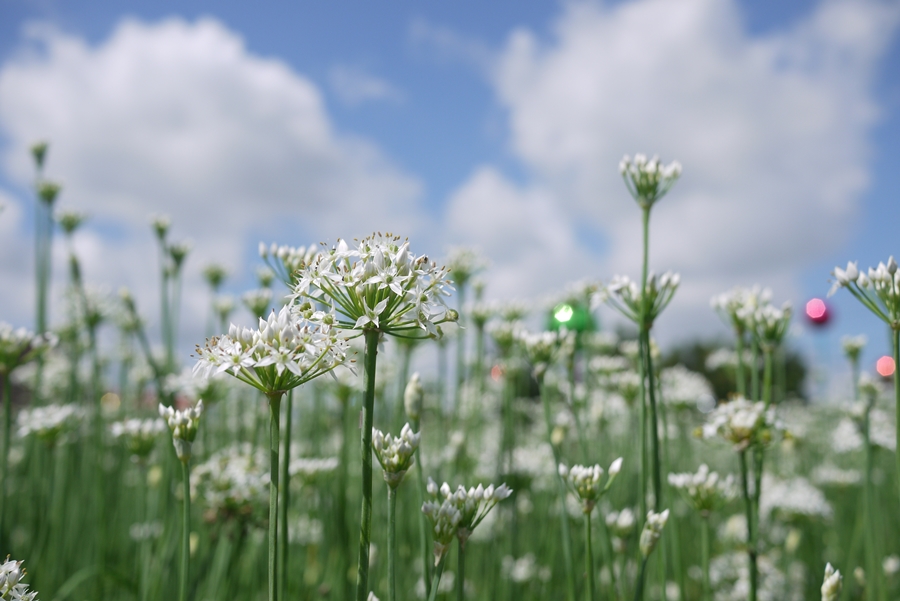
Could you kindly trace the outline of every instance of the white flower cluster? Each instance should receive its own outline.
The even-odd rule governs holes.
[[[624,179],[630,193],[642,208],[649,209],[654,203],[665,195],[681,175],[682,167],[678,161],[674,161],[667,165],[661,164],[658,156],[654,156],[648,160],[646,155],[638,153],[632,158],[627,155],[624,156],[619,165],[619,170]]]
[[[661,390],[661,399],[668,405],[683,408],[695,408],[706,403],[713,398],[713,390],[708,380],[701,374],[690,370],[679,364],[672,367],[661,370],[659,377]]]
[[[17,601],[36,601],[38,592],[33,591],[29,591],[27,585],[21,582],[26,573],[25,569],[21,567],[22,561],[10,560],[8,556],[6,561],[0,564],[0,600]]]
[[[495,488],[492,484],[485,488],[480,484],[467,490],[463,486],[459,486],[456,492],[452,491],[448,483],[443,483],[439,489],[430,477],[426,489],[433,499],[423,503],[422,510],[431,523],[434,545],[435,566],[440,562],[455,535],[463,545],[476,527],[497,503],[507,498],[512,492],[505,483]]]
[[[842,577],[839,570],[835,570],[829,561],[826,566],[824,574],[824,579],[821,588],[822,601],[837,601],[840,596],[842,588]]]
[[[601,496],[607,492],[621,469],[623,458],[619,457],[609,466],[608,475],[605,485],[601,486],[604,470],[597,464],[591,466],[575,465],[570,468],[560,463],[558,467],[559,474],[577,497],[581,500],[583,514],[590,514]]]
[[[329,316],[322,314],[315,317],[325,319],[320,323],[301,319],[294,315],[288,307],[283,307],[277,314],[273,311],[267,319],[259,319],[259,329],[253,330],[232,324],[227,335],[210,338],[204,348],[197,347],[199,358],[193,373],[206,377],[225,372],[267,394],[282,393],[298,386],[347,362],[347,342],[327,322]]]
[[[856,336],[843,336],[841,339],[841,345],[845,354],[850,360],[854,361],[859,358],[861,352],[868,342],[867,336],[861,334]]]
[[[408,417],[415,421],[419,420],[422,409],[424,397],[424,389],[421,383],[419,373],[415,372],[410,379],[407,384],[404,391],[404,408]]]
[[[720,479],[718,473],[710,471],[706,464],[702,464],[699,468],[697,473],[670,473],[667,480],[671,486],[681,491],[693,507],[705,517],[709,515],[712,511],[726,504],[736,497],[737,492],[733,477],[730,473],[726,478]]]
[[[804,478],[796,477],[789,480],[781,480],[764,473],[759,506],[760,517],[764,519],[775,513],[787,519],[798,517],[810,518],[814,517],[827,519],[833,516],[833,510],[822,491],[817,488]]]
[[[306,246],[294,247],[273,243],[268,247],[260,241],[259,248],[260,256],[287,286],[291,287],[296,284],[296,274],[305,265],[311,263],[320,250],[320,246],[313,244]]]
[[[613,511],[607,514],[605,518],[606,525],[613,537],[612,543],[614,550],[618,553],[625,553],[627,549],[627,541],[631,536],[637,521],[636,516],[633,510],[629,508],[625,508],[620,511]]]
[[[390,433],[386,434],[377,429],[373,428],[372,441],[372,447],[375,454],[384,471],[384,479],[391,488],[396,488],[402,481],[405,474],[414,462],[414,454],[419,445],[420,433],[414,433],[407,422],[402,428],[399,437],[394,437]]]
[[[46,443],[52,445],[59,441],[61,436],[67,432],[75,429],[86,414],[85,409],[77,404],[49,405],[22,410],[18,415],[17,419],[18,435],[23,438],[33,434]]]
[[[410,335],[423,334],[432,337],[440,337],[439,324],[457,321],[458,314],[446,306],[444,299],[452,291],[446,268],[438,267],[425,256],[417,257],[410,253],[408,240],[400,244],[400,238],[392,235],[374,234],[360,241],[356,249],[350,249],[344,240],[340,240],[337,246],[328,252],[321,252],[297,272],[297,282],[293,289],[293,300],[298,301],[295,311],[305,316],[314,310],[313,303],[320,303],[331,306],[344,318],[337,321],[338,327],[350,329],[375,330],[392,334]]]
[[[449,272],[453,282],[460,286],[465,286],[473,276],[487,267],[487,262],[481,254],[474,249],[466,247],[451,248],[446,261]]]
[[[168,407],[162,404],[158,407],[160,416],[165,419],[172,433],[173,441],[177,457],[183,462],[190,461],[192,444],[196,437],[199,424],[199,420],[203,410],[203,401],[199,400],[195,406],[182,410],[177,410],[170,406]]]
[[[738,451],[743,451],[753,444],[769,442],[780,425],[776,420],[774,406],[766,410],[764,402],[752,402],[742,397],[737,397],[730,401],[719,405],[710,413],[708,420],[703,426],[703,437],[708,439],[718,436],[733,444]]]
[[[193,469],[191,481],[192,495],[201,498],[209,511],[219,519],[251,520],[265,507],[270,481],[268,452],[247,442],[231,445],[214,453],[210,458]]]
[[[258,319],[264,318],[269,309],[272,300],[273,294],[272,290],[268,288],[259,288],[261,289],[249,290],[241,295],[241,300],[244,305],[251,314]]]
[[[546,566],[539,566],[535,556],[532,552],[527,554],[517,559],[508,555],[503,557],[501,561],[501,573],[504,578],[516,583],[526,583],[536,578],[543,582],[549,581],[552,575],[550,568]]]
[[[513,331],[517,342],[521,344],[532,366],[536,376],[540,379],[544,374],[564,344],[574,344],[574,333],[547,331],[537,333],[528,331],[521,327]]]
[[[42,335],[37,335],[23,327],[17,329],[5,322],[0,322],[0,374],[9,374],[19,366],[29,362],[51,347],[56,345],[57,341],[56,336],[50,333]]]
[[[746,288],[738,286],[731,290],[712,297],[710,304],[713,309],[717,311],[725,322],[731,325],[737,335],[741,336],[753,327],[752,316],[758,308],[771,303],[772,293],[770,289],[757,286]]]
[[[785,302],[780,309],[770,304],[766,304],[758,308],[753,314],[754,336],[764,350],[772,350],[780,345],[787,333],[792,313],[792,308],[789,302]]]
[[[647,316],[643,314],[645,300],[640,290],[640,283],[632,281],[629,277],[620,275],[614,276],[609,285],[599,291],[592,302],[592,306],[604,302],[617,310],[634,323],[639,325],[642,317],[650,326],[671,301],[680,283],[680,275],[669,271],[658,277],[652,271],[648,276],[645,292]]]
[[[314,458],[304,457],[293,457],[289,464],[288,469],[290,477],[301,476],[306,480],[310,480],[314,479],[322,474],[330,473],[337,469],[339,462],[337,457]]]
[[[639,545],[642,555],[645,559],[650,556],[655,548],[669,517],[669,510],[667,509],[659,513],[648,511],[647,518],[640,536]]]
[[[152,451],[158,437],[166,428],[166,422],[160,418],[144,419],[134,418],[112,423],[110,427],[113,437],[117,439],[123,438],[130,453],[134,458],[145,459]]]
[[[488,324],[487,331],[497,348],[498,355],[502,358],[509,358],[517,341],[517,333],[523,329],[522,323],[515,321],[510,321],[502,320],[500,321],[494,321]]]
[[[868,274],[861,272],[855,262],[848,262],[846,270],[836,266],[832,273],[836,281],[829,292],[829,296],[833,294],[840,288],[846,288],[871,311],[891,327],[900,327],[900,275],[898,275],[898,265],[892,255],[886,264],[882,262],[875,268],[868,268]]]

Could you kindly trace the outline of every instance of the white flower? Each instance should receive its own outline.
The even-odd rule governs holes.
[[[626,186],[633,197],[642,208],[648,209],[657,201],[665,195],[681,175],[682,168],[679,162],[674,161],[667,165],[662,165],[656,155],[648,161],[644,154],[636,154],[633,160],[626,154],[619,165],[619,171],[625,180]]]
[[[262,319],[266,314],[272,299],[273,293],[271,289],[265,288],[251,290],[246,292],[241,296],[241,300],[245,307],[258,319]]]
[[[23,438],[33,434],[46,443],[51,445],[56,443],[65,432],[75,429],[80,422],[87,414],[83,407],[73,404],[62,405],[53,404],[24,410],[17,415],[18,435]]]
[[[424,390],[422,386],[418,372],[415,372],[412,376],[406,386],[404,393],[404,407],[408,417],[416,422],[420,418],[424,396]]]
[[[571,490],[582,502],[582,511],[586,514],[590,514],[597,502],[609,489],[613,481],[620,471],[623,460],[620,456],[609,466],[609,474],[605,484],[601,486],[604,470],[598,465],[591,466],[575,465],[570,468],[560,463],[558,467],[559,474],[565,481]]]
[[[297,271],[292,299],[298,303],[294,308],[295,313],[308,317],[315,312],[315,302],[332,306],[341,317],[335,321],[337,327],[347,329],[376,330],[392,334],[440,337],[439,325],[446,322],[455,322],[458,316],[445,305],[444,297],[449,296],[451,288],[446,267],[439,268],[425,256],[417,257],[410,253],[408,241],[401,243],[398,236],[374,234],[362,240],[354,251],[342,240],[330,252],[321,252]]]
[[[832,273],[835,278],[835,282],[828,294],[831,295],[840,288],[846,288],[873,313],[894,329],[900,326],[900,273],[897,269],[897,263],[891,255],[887,264],[881,263],[875,268],[869,268],[867,274],[860,272],[854,263],[849,263],[845,271],[836,266]]]
[[[840,595],[842,587],[842,577],[839,570],[835,570],[830,563],[827,563],[825,570],[823,583],[821,589],[822,601],[837,601]]]
[[[592,304],[604,302],[617,310],[634,323],[639,324],[644,306],[644,302],[639,283],[631,281],[627,276],[615,275],[608,286],[598,291],[598,300]],[[648,276],[645,290],[647,314],[644,318],[651,324],[655,320],[671,301],[680,284],[680,275],[672,272],[667,272],[658,277],[652,271]]]
[[[713,390],[709,382],[702,374],[694,372],[679,364],[672,367],[661,370],[659,375],[662,401],[670,405],[683,408],[694,407],[708,399],[713,399]]]
[[[12,601],[36,601],[38,592],[29,592],[27,585],[21,582],[26,573],[25,569],[21,567],[23,562],[8,559],[0,565],[0,599]]]
[[[399,485],[408,469],[412,466],[414,454],[419,445],[420,433],[414,433],[408,423],[403,426],[399,437],[392,437],[391,433],[385,434],[373,427],[372,447],[375,454],[384,471],[384,479],[392,489]]]
[[[841,339],[842,348],[846,356],[851,360],[856,360],[867,343],[868,341],[866,335],[860,335],[856,336],[843,336]]]
[[[752,314],[756,309],[769,303],[771,299],[771,290],[767,288],[763,289],[757,285],[750,288],[736,287],[729,291],[718,295],[712,298],[710,304],[720,315],[725,322],[732,326],[738,336],[749,330],[753,325]]]
[[[270,481],[268,453],[264,448],[255,447],[249,443],[235,443],[216,452],[192,470],[191,487],[192,497],[198,497],[217,519],[257,520],[261,521],[265,519],[266,503]]]
[[[225,372],[269,395],[283,393],[346,363],[348,344],[329,324],[329,314],[316,315],[317,321],[307,321],[296,316],[285,306],[276,314],[273,310],[268,319],[259,319],[259,329],[253,330],[231,325],[229,334],[209,339],[204,348],[196,347],[199,358],[193,373],[206,377]]]
[[[450,250],[446,263],[453,282],[461,287],[466,285],[473,276],[487,267],[487,262],[475,249],[464,247],[455,247]]]
[[[762,401],[754,403],[742,397],[737,397],[730,401],[719,405],[711,412],[706,423],[703,427],[703,438],[712,438],[718,435],[734,445],[736,450],[742,451],[752,444],[768,442],[772,437],[774,431],[780,428],[780,424],[776,421],[774,407],[767,409]]]
[[[695,509],[705,516],[714,510],[724,505],[734,498],[737,492],[734,482],[733,476],[729,475],[724,479],[720,479],[716,472],[710,472],[707,464],[702,464],[696,474],[688,473],[675,474],[671,472],[668,476],[668,481],[671,486],[681,491]]]
[[[809,517],[830,518],[834,513],[823,492],[811,484],[805,478],[796,477],[786,481],[777,479],[764,473],[761,491],[759,510],[760,516],[764,519],[774,512],[789,518],[798,516]]]
[[[648,512],[646,521],[640,537],[640,549],[643,557],[648,558],[655,548],[669,517],[669,510],[667,509],[660,513],[656,513],[652,511]]]
[[[183,410],[179,410],[159,404],[159,414],[167,423],[172,432],[173,442],[178,458],[183,462],[189,461],[191,457],[191,446],[196,437],[199,424],[199,420],[203,410],[203,401],[199,400],[195,406]]]
[[[166,422],[159,418],[147,419],[133,418],[111,424],[111,432],[114,438],[124,438],[128,449],[132,456],[139,459],[145,459],[151,452],[159,435],[166,429]]]
[[[291,287],[296,284],[296,274],[306,265],[310,264],[319,253],[321,247],[312,243],[308,246],[292,247],[285,245],[278,245],[274,243],[267,247],[264,243],[260,242],[259,247],[260,256],[287,286]]]
[[[29,362],[48,349],[56,345],[57,341],[56,336],[50,333],[37,335],[23,327],[16,329],[6,322],[0,322],[0,374],[9,374],[19,366]]]

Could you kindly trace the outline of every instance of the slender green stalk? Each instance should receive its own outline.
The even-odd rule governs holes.
[[[183,481],[183,513],[182,536],[182,555],[180,579],[179,596],[179,601],[187,601],[188,595],[188,579],[190,564],[190,507],[191,503],[190,496],[190,473],[189,460],[182,461]]]
[[[356,597],[357,601],[366,601],[368,594],[369,550],[371,538],[372,498],[372,438],[377,350],[379,331],[368,329],[365,333],[365,377],[366,381],[364,405],[362,410],[361,449],[362,479],[362,491],[357,586]]]
[[[483,396],[485,391],[484,362],[484,326],[480,321],[476,329],[476,356],[474,366],[474,376],[478,388],[479,396]]]
[[[644,341],[644,356],[646,363],[647,390],[649,394],[650,422],[649,427],[651,435],[650,439],[652,451],[652,477],[654,497],[654,506],[656,513],[661,510],[663,500],[658,421],[655,389],[656,390],[649,332],[649,324],[643,331]]]
[[[709,515],[703,515],[701,521],[701,553],[702,571],[703,601],[711,601],[710,568],[710,542],[709,519]]]
[[[859,357],[857,356],[850,359],[851,367],[851,372],[853,396],[854,401],[859,401],[859,384],[860,374]]]
[[[646,568],[648,561],[648,557],[643,557],[642,560],[635,589],[634,597],[634,601],[641,601],[643,598],[643,592],[645,577]]]
[[[773,400],[773,371],[774,349],[768,349],[764,349],[764,365],[763,388],[763,395],[766,409],[769,408]]]
[[[584,513],[584,526],[586,546],[585,559],[586,585],[585,597],[586,601],[593,601],[595,588],[594,575],[594,566],[592,544],[591,512]]]
[[[757,586],[758,580],[757,561],[757,557],[753,511],[753,503],[749,492],[748,471],[746,456],[746,450],[739,451],[741,471],[742,492],[745,504],[745,513],[747,524],[747,530],[748,536],[747,547],[749,566],[749,575],[750,593],[748,601],[757,601]]]
[[[342,599],[350,599],[352,594],[350,580],[348,575],[351,563],[351,559],[347,551],[351,544],[349,527],[347,523],[347,492],[349,477],[349,471],[348,467],[351,438],[350,434],[354,426],[351,422],[349,393],[340,397],[341,407],[342,438],[337,478],[338,478],[335,505],[335,511],[337,515],[337,522],[336,527],[338,535],[339,559],[340,591]]]
[[[462,397],[462,389],[466,379],[465,348],[465,342],[466,330],[464,326],[464,317],[466,286],[464,282],[460,282],[457,289],[459,310],[457,323],[458,327],[456,345],[457,354],[456,361],[456,379],[454,409],[454,419],[457,419]]]
[[[388,573],[388,597],[389,601],[397,601],[396,590],[396,555],[397,551],[396,532],[396,502],[397,492],[395,487],[388,486]]]
[[[278,561],[277,555],[278,543],[278,503],[279,481],[280,413],[281,400],[284,393],[279,390],[269,395],[270,423],[270,480],[268,540],[268,585],[269,601],[278,601],[278,591],[276,578]]]
[[[557,469],[555,470],[557,482],[560,524],[566,575],[566,588],[568,601],[575,601],[575,575],[573,561],[568,517],[565,506],[565,501],[567,492],[565,484]],[[560,463],[559,451],[552,441],[552,424],[551,413],[548,395],[543,384],[543,377],[538,377],[538,384],[543,407],[547,437],[547,442],[550,446],[554,457],[554,463],[557,467]]]
[[[428,545],[428,527],[426,518],[423,512],[417,510],[419,525],[419,530],[420,552],[422,557],[424,573],[423,578],[426,588],[426,597],[429,595],[431,583],[430,579],[432,566],[431,556]],[[421,455],[421,444],[415,451],[416,485],[418,492],[418,508],[424,504],[424,497],[425,485],[422,466]],[[413,420],[412,428],[416,432],[420,432],[420,424],[419,420]]]
[[[441,578],[444,568],[446,560],[446,553],[435,567],[430,589],[431,591],[428,596],[428,601],[435,601],[438,593]]]
[[[900,326],[894,328],[892,332],[893,338],[894,378],[896,428],[897,440],[900,441]],[[897,478],[898,486],[900,486],[900,444],[897,444],[896,454],[897,474]]]
[[[742,329],[739,329],[735,331],[736,337],[736,353],[737,357],[736,378],[736,389],[738,394],[743,397],[746,397],[746,385],[744,359],[744,333]]]
[[[280,478],[282,491],[281,496],[280,514],[279,518],[281,529],[280,542],[280,561],[279,598],[285,599],[287,586],[289,549],[288,534],[288,522],[287,517],[290,498],[289,467],[291,456],[292,411],[293,389],[286,396],[285,410],[284,455],[280,464],[281,473]]]
[[[457,601],[465,601],[465,544],[460,538],[457,541],[457,561],[458,559],[456,586],[456,593]]]
[[[870,407],[866,406],[863,418],[863,432],[865,448],[865,476],[864,489],[865,511],[864,509],[866,534],[865,538],[866,550],[867,591],[865,596],[869,599],[884,599],[878,567],[878,559],[881,555],[878,551],[876,539],[875,508],[872,474],[874,456],[870,436]]]
[[[752,364],[750,368],[751,374],[751,400],[756,401],[760,401],[760,383],[758,363],[759,357],[759,343],[755,340],[751,340],[751,362]]]
[[[4,417],[4,432],[2,452],[2,467],[3,471],[2,475],[3,479],[0,488],[0,544],[8,546],[7,534],[5,526],[5,519],[6,501],[8,489],[9,471],[9,454],[11,438],[12,415],[10,382],[9,373],[5,371],[2,374],[2,397]]]

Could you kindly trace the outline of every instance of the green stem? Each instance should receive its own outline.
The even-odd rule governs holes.
[[[426,599],[430,592],[432,561],[428,546],[428,528],[424,512],[418,511],[419,527],[420,550],[422,557],[424,572],[423,578],[426,586]],[[418,493],[418,506],[421,507],[424,503],[424,496],[425,486],[421,458],[421,448],[417,447],[415,451],[416,482]],[[420,432],[420,424],[419,420],[414,420],[412,427],[415,432]]]
[[[5,524],[5,514],[7,493],[9,476],[9,461],[8,461],[11,438],[12,414],[11,391],[9,372],[5,371],[2,374],[2,395],[4,418],[4,432],[2,452],[2,486],[0,486],[0,544],[8,547],[9,544],[5,537],[6,533]]]
[[[456,591],[457,601],[465,601],[465,544],[462,540],[458,538],[457,553],[458,564],[457,568]]]
[[[474,367],[474,373],[478,388],[479,396],[483,396],[485,389],[484,364],[484,325],[478,325],[476,332],[476,355]]]
[[[586,583],[586,593],[585,597],[586,601],[593,601],[595,588],[594,575],[594,567],[592,545],[591,518],[591,513],[589,512],[584,514],[584,526],[586,545],[585,561]]]
[[[445,564],[446,558],[446,553],[435,567],[435,569],[431,584],[431,591],[428,597],[428,601],[435,601],[438,593],[441,578]]]
[[[647,440],[647,392],[646,388],[647,366],[644,357],[643,346],[644,334],[646,329],[648,309],[646,289],[648,276],[649,250],[649,231],[650,205],[642,207],[642,239],[643,247],[641,285],[641,301],[639,319],[639,358],[638,363],[639,367],[641,414],[641,456],[640,495],[641,521],[647,514],[647,483],[648,473]]]
[[[189,460],[182,460],[183,482],[183,513],[182,536],[182,558],[180,580],[180,592],[179,597],[180,601],[187,601],[188,583],[188,577],[190,565],[190,475]]]
[[[851,375],[852,381],[853,397],[854,401],[859,401],[859,383],[860,375],[859,360],[858,356],[851,359]]]
[[[894,375],[896,426],[896,434],[900,436],[900,327],[893,328],[893,341]],[[896,454],[897,474],[897,478],[898,486],[900,486],[900,444],[897,444]],[[900,442],[900,438],[896,439]]]
[[[389,485],[388,488],[388,597],[389,601],[396,601],[396,544],[396,499],[397,493],[395,488]]]
[[[560,525],[566,574],[567,601],[575,601],[575,579],[568,517],[565,505],[566,493],[566,486],[558,470],[553,470],[556,474],[558,494]],[[543,406],[547,437],[547,442],[550,446],[554,457],[554,462],[557,467],[560,463],[559,451],[552,441],[552,423],[549,397],[543,384],[543,377],[538,377],[538,384]]]
[[[737,357],[736,380],[736,388],[739,395],[746,398],[746,385],[744,359],[744,332],[740,329],[736,331],[736,353]]]
[[[870,437],[870,405],[868,405],[863,416],[863,431],[865,447],[865,479],[864,486],[866,543],[867,598],[871,599],[882,598],[878,570],[878,559],[880,555],[877,550],[874,495],[872,478],[873,462],[873,450]]]
[[[643,592],[645,577],[646,568],[648,561],[648,557],[643,557],[639,572],[634,595],[634,601],[641,601],[643,598]]]
[[[758,365],[759,345],[757,341],[754,338],[751,343],[751,398],[752,401],[760,401],[760,382]]]
[[[748,470],[746,456],[746,450],[739,451],[741,471],[742,489],[745,505],[745,513],[747,524],[748,537],[747,544],[749,567],[750,592],[749,601],[757,601],[757,557],[755,545],[753,511],[753,504],[749,493]]]
[[[362,410],[361,449],[362,479],[362,494],[356,600],[361,601],[366,601],[368,593],[369,550],[370,544],[372,509],[372,437],[377,351],[379,332],[375,330],[368,330],[364,332],[365,340],[365,375],[366,381],[364,405]]]
[[[709,520],[708,515],[703,515],[701,521],[701,555],[702,567],[703,601],[711,601],[710,570],[710,543]]]
[[[774,349],[770,348],[766,348],[764,351],[764,365],[763,388],[763,396],[766,409],[770,408],[773,398],[773,367]]]
[[[649,394],[650,422],[649,426],[652,451],[652,473],[655,511],[660,512],[662,505],[663,498],[659,441],[659,434],[654,373],[650,343],[649,324],[643,331],[643,345],[646,364],[647,389]]]
[[[280,425],[280,410],[281,400],[284,393],[280,391],[276,391],[268,395],[270,419],[269,427],[270,433],[270,479],[268,541],[268,587],[269,601],[277,601],[278,595],[276,576],[277,572],[278,524],[279,463]]]
[[[462,390],[465,380],[466,373],[465,358],[465,336],[466,330],[464,326],[464,315],[466,287],[464,283],[460,282],[457,289],[458,295],[458,304],[459,308],[457,325],[458,325],[456,348],[457,352],[456,363],[456,379],[454,409],[454,419],[458,419],[458,414],[461,403]]]
[[[280,478],[282,491],[281,496],[280,514],[279,518],[281,527],[280,544],[280,562],[279,598],[285,599],[287,586],[289,549],[288,534],[288,509],[290,498],[289,467],[291,456],[292,411],[293,389],[286,396],[285,410],[284,449],[280,467],[281,471]]]

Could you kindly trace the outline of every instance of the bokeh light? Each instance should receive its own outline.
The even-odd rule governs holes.
[[[827,305],[821,298],[812,298],[806,305],[806,314],[808,318],[813,324],[818,326],[826,324],[831,316]]]
[[[879,358],[876,364],[876,372],[883,377],[889,377],[894,374],[895,366],[893,358],[890,356],[886,355]]]

